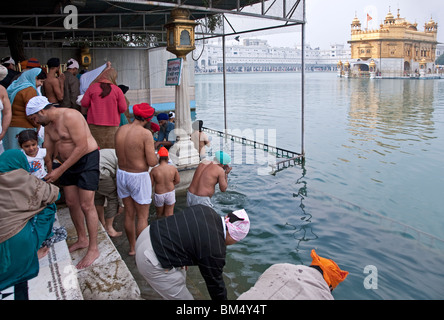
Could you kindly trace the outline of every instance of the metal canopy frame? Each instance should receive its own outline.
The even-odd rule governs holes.
[[[157,35],[145,47],[166,46],[166,32],[163,26],[169,21],[171,9],[178,7],[190,9],[190,18],[200,23],[201,28],[196,28],[196,40],[203,40],[222,36],[224,55],[224,95],[225,129],[227,129],[226,117],[225,64],[225,37],[242,34],[299,25],[301,26],[302,69],[301,74],[301,117],[302,127],[301,156],[305,157],[304,144],[304,130],[305,34],[305,26],[306,22],[305,5],[306,0],[180,0],[158,1],[130,0],[44,0],[37,3],[33,0],[13,0],[2,11],[0,15],[0,46],[7,47],[10,33],[21,33],[20,38],[25,47],[34,46],[59,47],[76,45],[80,47],[82,43],[76,39],[83,39],[91,49],[100,43],[107,43],[118,42],[113,35],[143,35],[147,37],[151,35]],[[266,26],[242,28],[234,27],[230,21],[230,17],[253,18],[274,23]],[[63,12],[67,5],[74,5],[77,11],[77,29],[65,29],[64,22],[70,12]],[[218,26],[210,28],[209,21],[217,15],[222,16],[223,22],[222,27]],[[229,28],[224,29],[225,21]]]
[[[155,45],[162,45],[166,43],[166,32],[162,26],[168,22],[172,8],[179,6],[190,10],[191,18],[198,21],[205,27],[203,33],[199,35],[201,38],[222,36],[222,33],[214,30],[210,31],[206,22],[209,17],[216,15],[233,16],[272,20],[283,24],[270,28],[276,28],[294,25],[304,24],[303,17],[294,17],[300,3],[305,0],[193,0],[148,1],[140,0],[65,0],[63,7],[60,0],[42,0],[36,5],[35,1],[29,0],[15,0],[0,12],[0,45],[7,43],[6,32],[12,30],[21,30],[23,34],[23,40],[25,44],[34,44],[38,42],[43,42],[50,46],[65,43],[70,39],[78,37],[86,37],[92,42],[90,47],[94,47],[95,38],[117,34],[145,35],[150,34],[160,35]],[[64,22],[70,12],[63,12],[67,5],[74,5],[77,11],[76,15],[78,24],[76,29],[65,29]],[[233,31],[229,34],[233,34],[270,29],[268,28]],[[260,8],[256,12],[249,10],[253,5]]]

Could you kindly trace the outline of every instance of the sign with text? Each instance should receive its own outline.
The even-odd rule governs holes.
[[[170,86],[175,86],[180,85],[181,74],[182,70],[182,58],[174,58],[176,59],[171,59],[167,60],[167,65],[166,78],[165,85]]]

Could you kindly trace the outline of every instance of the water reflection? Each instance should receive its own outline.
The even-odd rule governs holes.
[[[350,102],[347,119],[348,123],[347,129],[350,134],[349,139],[344,144],[344,148],[359,150],[355,155],[361,158],[363,154],[374,153],[380,156],[385,156],[396,151],[400,152],[413,153],[412,144],[438,138],[435,134],[435,124],[433,120],[435,88],[433,81],[415,80],[353,79],[353,81],[342,81],[339,88],[349,94]]]
[[[339,79],[333,74],[309,73],[306,82],[306,123],[305,131],[307,159],[304,169],[296,166],[281,171],[274,175],[256,175],[257,167],[243,162],[235,167],[230,175],[230,191],[235,195],[221,194],[221,203],[226,195],[252,213],[252,228],[247,238],[229,249],[226,271],[230,278],[231,297],[248,290],[264,270],[274,263],[287,262],[298,264],[310,263],[309,252],[313,247],[325,252],[352,274],[335,293],[336,299],[436,299],[443,296],[444,278],[439,268],[443,264],[442,243],[437,237],[442,237],[443,179],[441,161],[443,157],[444,81],[424,81]],[[241,86],[252,77],[266,77],[261,75],[237,75],[229,78],[228,91],[231,100],[228,106],[228,128],[277,128],[277,146],[297,151],[300,131],[297,104],[299,83],[289,75],[265,75],[287,90],[283,92],[257,89],[254,95],[243,94],[241,90],[230,91],[233,86]],[[216,87],[213,77],[204,76],[196,84],[197,116],[204,120],[205,126],[219,130],[223,128],[223,103],[212,96],[219,95],[221,79]],[[377,266],[380,273],[380,289],[373,291],[363,288],[364,267],[369,264]]]
[[[297,241],[296,248],[295,248],[298,253],[301,242],[304,242],[317,239],[318,237],[313,231],[311,226],[311,222],[312,215],[305,210],[304,200],[307,195],[307,182],[304,178],[306,173],[305,165],[301,163],[302,172],[302,176],[296,180],[295,184],[298,189],[297,193],[293,193],[293,198],[299,199],[299,203],[298,207],[301,210],[296,210],[294,213],[285,224],[286,227],[290,228],[294,231],[293,236]]]

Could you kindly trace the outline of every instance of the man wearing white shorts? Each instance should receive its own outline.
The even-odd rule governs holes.
[[[117,189],[119,198],[123,199],[129,197],[130,197],[137,203],[142,205],[151,203],[151,196],[152,190],[150,177],[149,172],[136,172],[138,173],[127,172],[118,168],[116,177],[117,183]]]
[[[118,168],[116,176],[118,195],[121,198],[125,208],[125,230],[130,246],[129,250],[129,255],[135,255],[135,249],[136,239],[140,234],[148,225],[149,207],[151,202],[152,188],[149,172],[150,167],[156,166],[158,162],[154,147],[154,140],[151,132],[143,127],[149,123],[154,114],[154,109],[147,103],[141,103],[133,106],[134,122],[120,126],[115,135],[115,148],[118,161]]]
[[[169,192],[161,194],[154,193],[154,203],[156,207],[162,207],[165,205],[171,205],[175,204],[176,200],[175,194],[175,190]]]

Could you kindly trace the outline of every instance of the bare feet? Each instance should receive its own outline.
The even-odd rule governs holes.
[[[40,259],[47,255],[49,251],[49,248],[45,246],[46,247],[42,247],[38,250],[37,255],[38,253],[38,259]]]
[[[113,228],[111,229],[106,229],[107,232],[110,237],[118,237],[122,235],[122,232],[118,232]]]
[[[69,247],[69,251],[70,253],[79,249],[87,248],[89,244],[89,243],[88,239],[87,241],[78,241],[73,244]]]
[[[76,266],[77,269],[81,269],[85,268],[89,266],[100,256],[100,252],[97,250],[92,250],[90,249],[85,256]]]

